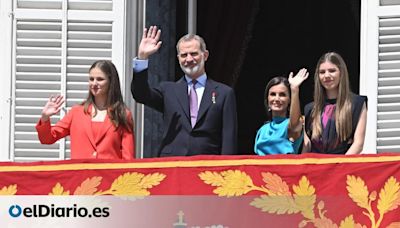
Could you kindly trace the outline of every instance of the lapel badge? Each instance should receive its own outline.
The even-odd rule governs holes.
[[[215,104],[216,102],[216,92],[212,92],[212,103]]]

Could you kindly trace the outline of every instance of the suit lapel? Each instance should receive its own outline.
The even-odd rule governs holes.
[[[177,84],[177,88],[175,91],[177,98],[189,122],[187,123],[190,123],[190,114],[189,107],[188,88],[187,83],[184,79],[184,77],[183,77],[175,84]]]
[[[101,127],[100,131],[99,131],[97,136],[95,140],[97,146],[99,143],[105,136],[110,127],[114,126],[113,125],[113,124],[108,115],[109,114],[107,114]]]
[[[202,97],[199,109],[197,120],[198,121],[201,119],[208,109],[212,103],[215,98],[216,94],[214,93],[216,93],[215,88],[216,90],[216,86],[211,79],[207,79],[204,92]],[[214,99],[213,97],[214,95]]]
[[[95,147],[96,149],[96,144],[94,138],[92,130],[91,121],[91,119],[92,105],[89,105],[88,110],[89,114],[85,114],[82,108],[82,113],[84,121],[82,122],[83,126],[81,126],[85,129],[86,135],[87,135],[90,142],[94,149]]]

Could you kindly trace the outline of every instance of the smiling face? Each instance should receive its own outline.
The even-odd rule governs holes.
[[[290,96],[288,88],[282,83],[281,83],[271,87],[268,92],[268,97],[265,99],[268,99],[268,105],[269,109],[271,109],[272,113],[272,117],[278,117],[276,116],[286,117],[287,112],[290,100]]]
[[[110,81],[106,74],[97,67],[94,68],[89,71],[89,86],[91,94],[96,98],[99,97],[107,98],[109,89]]]
[[[329,61],[324,61],[326,62],[321,63],[319,67],[319,71],[318,73],[320,82],[323,88],[325,88],[328,98],[336,98],[338,93],[340,81],[340,77],[341,73],[340,70],[337,65],[336,65]]]
[[[193,40],[183,41],[179,44],[178,60],[181,68],[184,73],[193,79],[197,78],[205,72],[205,68],[204,66],[206,61],[208,57],[208,51],[201,51],[199,41],[192,39]]]

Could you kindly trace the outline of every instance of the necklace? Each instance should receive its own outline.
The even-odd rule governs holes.
[[[95,107],[98,111],[102,111],[107,109],[107,106],[103,105],[101,106],[97,106],[99,105],[94,104]]]
[[[91,115],[92,116],[92,120],[97,120],[95,119],[103,121],[104,118],[107,114],[107,108],[106,106],[102,106],[102,108],[100,108],[94,104],[93,105],[93,111]]]

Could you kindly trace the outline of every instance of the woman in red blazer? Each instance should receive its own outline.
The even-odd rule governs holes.
[[[90,67],[89,74],[89,91],[87,99],[80,105],[76,105],[68,112],[64,118],[51,127],[50,117],[60,111],[64,102],[64,98],[60,95],[56,96],[51,96],[42,111],[41,117],[36,126],[39,139],[42,144],[52,144],[61,138],[70,135],[71,143],[71,159],[86,159],[90,158],[109,159],[121,159],[128,160],[133,159],[135,154],[134,145],[133,122],[131,113],[123,101],[120,85],[118,73],[113,63],[107,60],[98,60]]]

